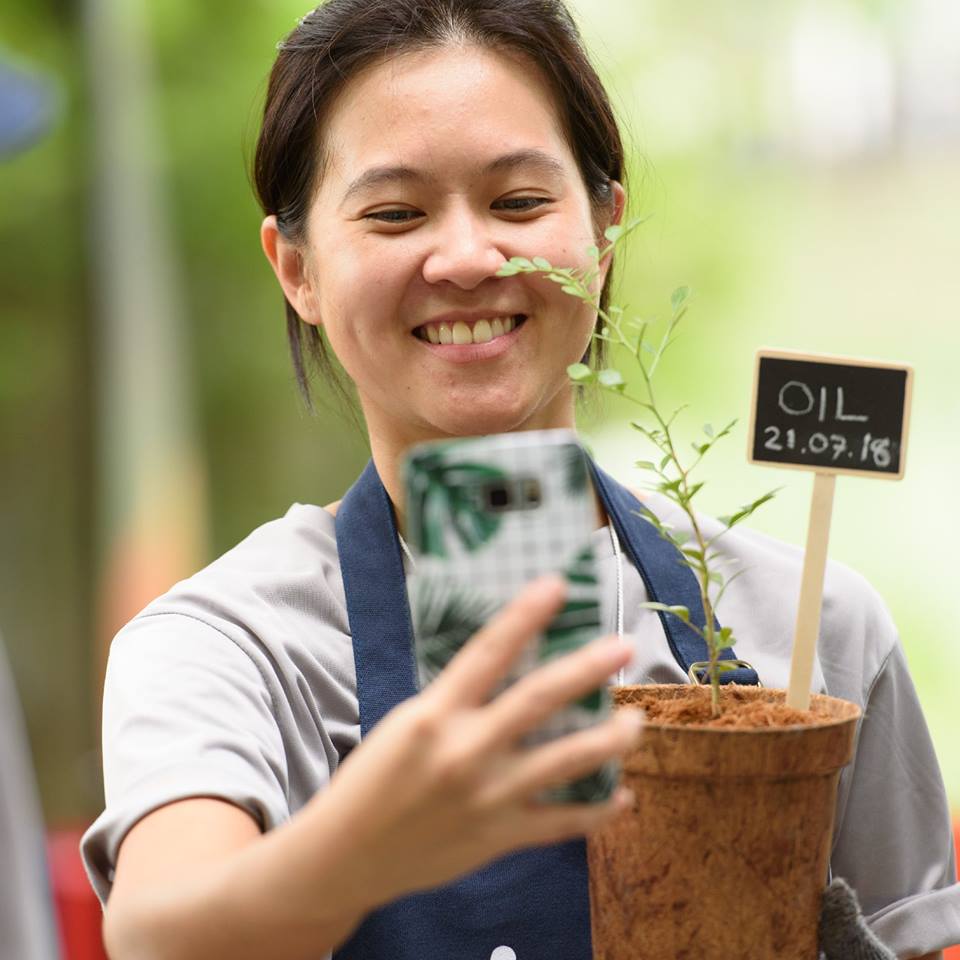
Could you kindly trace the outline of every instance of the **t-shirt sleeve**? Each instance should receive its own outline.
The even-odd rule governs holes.
[[[833,875],[844,877],[856,890],[867,921],[881,940],[902,957],[922,956],[960,941],[960,887],[956,883],[951,824],[945,791],[934,749],[900,642],[896,638],[870,688],[859,733],[846,802],[831,861]]]
[[[148,813],[171,801],[200,796],[224,799],[248,811],[264,831],[289,818],[286,765],[282,739],[274,713],[269,686],[257,665],[243,649],[213,626],[187,615],[163,613],[138,617],[120,632],[111,646],[105,681],[103,716],[103,751],[105,810],[82,839],[82,854],[92,885],[103,903],[108,898],[119,848],[128,830]]]

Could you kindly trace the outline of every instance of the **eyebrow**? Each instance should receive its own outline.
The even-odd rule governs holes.
[[[434,182],[435,178],[421,170],[403,165],[383,165],[369,168],[353,180],[348,186],[343,196],[342,205],[355,195],[386,183],[427,183]],[[565,168],[559,159],[544,151],[533,148],[514,151],[496,158],[477,172],[480,177],[516,169],[522,167],[530,167],[548,175],[559,177],[564,174]]]

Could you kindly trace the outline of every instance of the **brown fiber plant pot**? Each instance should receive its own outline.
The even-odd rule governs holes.
[[[826,882],[839,774],[851,758],[860,707],[843,700],[814,694],[810,707],[816,722],[801,726],[712,728],[648,722],[638,746],[624,759],[622,782],[636,794],[634,807],[588,838],[593,960],[817,960],[817,926],[822,892]],[[645,705],[656,699],[709,697],[709,688],[680,685],[650,685],[613,688],[614,705]],[[721,698],[783,704],[785,691],[733,686],[724,687]]]

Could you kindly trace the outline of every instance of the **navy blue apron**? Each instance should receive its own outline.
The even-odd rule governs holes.
[[[370,914],[334,956],[335,960],[492,960],[516,956],[516,960],[592,960],[585,840],[580,839],[510,854],[451,884],[401,899]],[[362,737],[395,706],[418,691],[411,619],[407,599],[402,556],[391,502],[371,461],[341,502],[336,518],[336,536],[355,658],[361,732]],[[592,463],[595,486],[628,556],[640,573],[651,600],[688,606],[692,619],[704,625],[699,590],[692,572],[678,560],[676,548],[660,537],[652,525],[636,516],[646,509],[632,494]],[[708,659],[705,643],[680,620],[660,614],[670,650],[686,673],[692,663]],[[723,682],[758,683],[752,669],[738,668],[723,675]],[[726,651],[723,659],[735,659],[732,649]]]

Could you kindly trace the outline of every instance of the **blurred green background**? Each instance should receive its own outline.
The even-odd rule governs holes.
[[[317,415],[307,416],[297,398],[286,351],[280,295],[258,245],[259,218],[245,172],[274,45],[306,10],[299,3],[162,0],[136,19],[137,3],[6,0],[0,16],[3,57],[55,78],[61,119],[46,140],[0,165],[0,623],[23,700],[48,821],[85,820],[100,809],[96,692],[105,630],[115,617],[104,589],[133,567],[115,547],[124,526],[141,530],[140,548],[158,528],[168,537],[176,519],[193,528],[176,545],[157,548],[159,578],[217,555],[295,501],[323,503],[339,497],[368,457],[366,442],[321,394]],[[960,461],[953,353],[960,344],[955,318],[960,291],[960,9],[953,0],[792,0],[719,4],[711,0],[579,1],[573,6],[624,123],[631,151],[633,212],[651,214],[620,266],[620,299],[645,316],[665,313],[672,288],[686,282],[695,290],[686,332],[662,373],[666,397],[691,402],[688,427],[747,415],[755,349],[776,346],[913,363],[916,383],[907,475],[901,484],[842,477],[838,484],[831,555],[865,573],[885,596],[900,627],[955,807],[960,805],[952,562],[960,521],[954,497]],[[786,487],[754,525],[802,544],[812,478],[746,465],[743,428],[713,455],[701,508],[722,513],[774,485]],[[639,481],[631,462],[645,455],[622,410],[608,403],[583,429],[604,463],[626,482]],[[124,231],[152,222],[152,242],[124,257]],[[141,332],[124,344],[103,320],[111,313]],[[103,227],[105,195],[121,199],[110,213],[120,232]],[[102,45],[111,6],[118,10],[112,44]],[[141,424],[138,448],[128,423]]]

